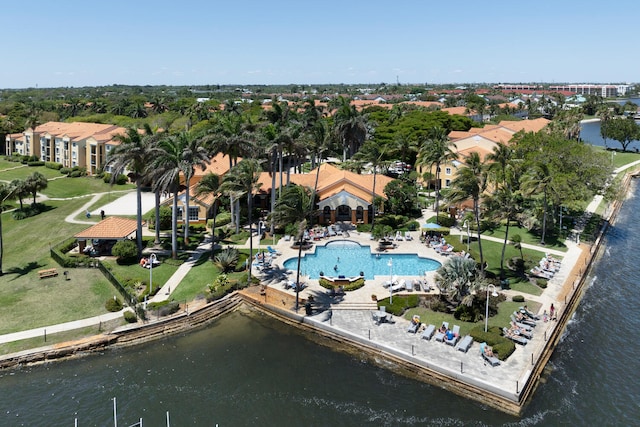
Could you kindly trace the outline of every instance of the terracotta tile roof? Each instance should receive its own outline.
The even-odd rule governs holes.
[[[137,228],[137,220],[113,216],[112,216],[77,234],[74,237],[78,239],[123,239],[135,233]]]
[[[448,108],[442,108],[441,111],[445,111],[453,115],[455,114],[465,116],[469,114],[466,107],[450,107]]]
[[[465,156],[469,156],[471,153],[475,152],[479,154],[481,161],[485,161],[487,156],[491,154],[493,151],[480,146],[474,146],[457,152],[458,156],[458,160],[464,163],[465,159]]]
[[[358,197],[368,201],[371,197],[371,193],[373,186],[373,174],[357,174],[346,170],[342,170],[335,167],[328,163],[323,163],[321,166],[306,174],[290,174],[290,181],[295,184],[305,186],[312,188],[315,186],[316,175],[319,171],[318,185],[317,190],[320,200],[323,200],[336,194],[341,191],[345,191]],[[383,192],[384,187],[394,179],[381,174],[376,174],[376,195],[387,199]],[[267,172],[263,172],[260,177],[259,181],[262,185],[260,191],[267,194],[271,190],[272,177]],[[276,186],[279,182],[279,177],[276,175]],[[286,175],[283,175],[283,180],[286,180]]]
[[[229,158],[225,155],[220,153],[210,159],[210,164],[206,167],[204,171],[196,167],[194,177],[201,177],[210,173],[218,174],[221,177],[229,171]],[[237,160],[238,162],[243,159],[239,157]]]
[[[55,137],[67,137],[73,141],[80,141],[92,137],[99,141],[109,141],[117,134],[125,134],[127,129],[113,125],[93,123],[75,122],[71,123],[55,122],[48,122],[38,126],[34,129],[34,133],[49,134]]]
[[[498,124],[514,132],[515,133],[521,130],[527,133],[532,132],[536,133],[546,127],[550,120],[543,118],[536,119],[516,121],[502,121]]]

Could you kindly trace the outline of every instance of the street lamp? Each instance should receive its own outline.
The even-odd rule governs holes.
[[[149,290],[149,295],[151,295],[152,289],[152,276],[153,266],[157,259],[157,258],[155,254],[151,254],[149,258],[149,269],[150,273]]]
[[[489,289],[493,287],[493,291],[491,295],[491,296],[495,297],[499,296],[495,289],[495,286],[491,284],[488,284],[487,287],[486,307],[485,322],[485,326],[484,330],[486,333],[488,329],[488,325],[489,301]]]
[[[390,272],[390,279],[389,283],[390,295],[390,306],[392,303],[392,295],[393,289],[392,291],[393,285],[393,283],[392,276],[393,278],[392,271],[393,262],[392,264],[392,258],[390,258],[387,264],[389,266]]]

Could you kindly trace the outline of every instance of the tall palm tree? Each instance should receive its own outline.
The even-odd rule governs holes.
[[[458,174],[451,183],[452,190],[449,197],[451,202],[458,203],[471,198],[473,201],[473,209],[476,223],[480,260],[480,264],[481,272],[484,273],[484,261],[481,240],[480,213],[479,204],[480,200],[486,188],[486,173],[484,165],[477,152],[472,152],[464,158],[465,165],[459,169]]]
[[[548,199],[553,187],[553,181],[551,172],[547,164],[542,162],[537,163],[523,176],[521,184],[521,189],[524,195],[528,197],[535,195],[542,195],[543,209],[543,218],[542,231],[540,243],[545,244],[546,225],[547,219],[548,203]]]
[[[153,190],[157,192],[170,192],[173,194],[172,201],[172,258],[177,260],[177,215],[178,207],[177,202],[180,189],[180,184],[181,162],[184,140],[168,134],[163,134],[159,138],[154,151],[154,158],[149,164],[147,169],[151,176],[153,184]]]
[[[457,155],[454,153],[455,145],[449,141],[448,132],[444,129],[440,127],[433,127],[428,132],[425,139],[419,142],[419,151],[417,161],[417,165],[427,166],[431,169],[435,168],[435,182],[436,198],[434,208],[436,215],[436,224],[439,220],[439,206],[441,183],[440,172],[441,174],[441,165],[456,159]]]
[[[250,236],[250,252],[248,264],[248,284],[251,284],[251,267],[253,255],[253,236],[252,232],[253,228],[252,219],[253,202],[254,192],[260,189],[259,179],[261,171],[260,161],[248,158],[241,161],[236,165],[226,174],[220,187],[220,190],[227,193],[232,192],[239,197],[243,195],[247,195],[248,217]]]
[[[142,206],[141,191],[143,183],[146,178],[146,167],[153,159],[153,152],[154,142],[151,136],[153,133],[149,125],[145,125],[143,133],[132,127],[128,128],[125,133],[114,136],[114,140],[120,142],[108,155],[104,166],[112,168],[111,181],[112,186],[116,180],[118,175],[128,172],[128,176],[136,184],[136,197],[137,229],[136,233],[138,256],[142,251]]]
[[[315,191],[307,187],[292,185],[285,189],[277,201],[276,206],[271,215],[272,222],[282,226],[286,224],[297,224],[298,232],[296,240],[299,244],[296,284],[300,283],[300,265],[302,254],[302,243],[304,232],[308,223],[312,223],[315,215]],[[296,288],[296,298],[295,309],[298,310],[299,306],[299,286],[297,284]]]
[[[196,189],[196,195],[210,194],[213,196],[212,207],[212,215],[213,217],[212,228],[211,260],[214,258],[215,235],[218,199],[220,195],[220,178],[217,174],[209,173],[202,178],[198,183]]]
[[[47,188],[48,182],[45,176],[39,172],[36,171],[25,179],[25,184],[29,192],[31,192],[33,199],[33,205],[36,201],[37,192]]]
[[[385,158],[387,151],[387,147],[373,141],[369,141],[363,145],[359,152],[354,155],[354,159],[364,163],[370,163],[373,173],[373,184],[371,192],[372,215],[371,222],[371,229],[373,231],[376,213],[376,181],[378,169],[385,163]]]
[[[190,202],[190,192],[191,180],[195,173],[196,168],[200,168],[203,172],[210,162],[207,150],[204,145],[203,139],[195,136],[187,132],[183,132],[176,136],[179,140],[179,144],[182,148],[180,163],[180,171],[182,172],[185,182],[185,205],[184,220],[185,224],[184,237],[185,244],[188,244],[190,214],[189,210]]]
[[[339,97],[340,106],[334,115],[334,134],[337,140],[342,144],[343,150],[343,162],[346,162],[348,152],[350,157],[357,152],[365,141],[371,136],[372,132],[367,114],[358,111],[354,105],[350,105],[349,99]]]

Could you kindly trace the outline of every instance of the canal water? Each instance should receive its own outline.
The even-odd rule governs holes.
[[[112,350],[74,360],[0,372],[0,426],[73,426],[76,418],[79,426],[113,426],[113,397],[117,398],[118,426],[130,426],[143,417],[145,426],[164,426],[167,410],[173,426],[380,426],[476,426],[639,425],[640,421],[640,340],[635,336],[640,327],[638,308],[640,304],[640,252],[635,239],[640,233],[640,191],[634,183],[628,200],[606,238],[607,247],[595,267],[583,300],[550,362],[548,371],[521,419],[512,417],[432,386],[400,376],[353,356],[333,351],[300,334],[297,330],[258,313],[236,312],[199,331],[126,349]]]
[[[585,142],[593,145],[612,148],[617,149],[621,149],[622,147],[620,143],[614,140],[608,139],[605,141],[600,134],[600,121],[589,121],[581,124],[580,138]],[[640,149],[640,141],[632,141],[628,147],[628,150]],[[640,98],[635,98],[628,100],[640,106]],[[624,104],[627,100],[619,101],[619,103]]]

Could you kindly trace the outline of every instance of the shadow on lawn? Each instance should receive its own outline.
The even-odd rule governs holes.
[[[5,276],[9,274],[14,274],[17,275],[10,280],[15,280],[30,273],[31,272],[44,266],[44,264],[40,264],[33,261],[22,267],[13,267],[5,272],[4,273]]]

